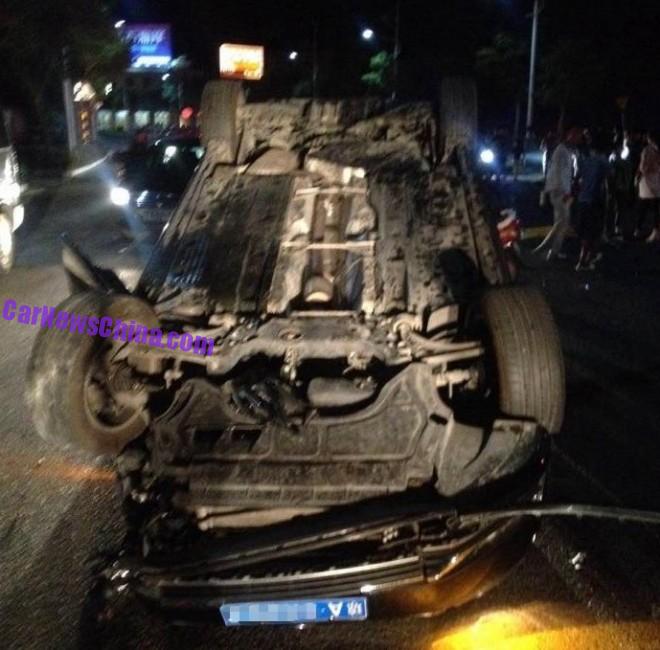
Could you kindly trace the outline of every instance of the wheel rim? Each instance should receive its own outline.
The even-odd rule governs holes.
[[[0,222],[0,266],[4,270],[8,270],[12,264],[13,256],[13,234],[9,223],[7,219],[1,217]]]
[[[104,361],[105,356],[102,351],[98,351],[88,369],[83,386],[83,396],[84,406],[88,416],[101,428],[105,429],[109,435],[125,427],[135,420],[142,417],[142,410],[119,404],[116,399],[107,381],[108,370]]]

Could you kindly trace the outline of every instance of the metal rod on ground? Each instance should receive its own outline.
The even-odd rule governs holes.
[[[528,93],[526,128],[525,140],[526,142],[526,149],[530,139],[533,123],[534,107],[534,97],[535,75],[537,53],[538,41],[538,24],[540,9],[540,0],[534,0],[530,57]]]

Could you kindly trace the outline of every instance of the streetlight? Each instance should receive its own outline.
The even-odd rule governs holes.
[[[120,29],[125,25],[126,21],[122,19],[123,20],[118,20],[114,25],[115,29]]]
[[[161,76],[162,81],[166,81],[170,78],[170,74],[168,73],[166,73]]]
[[[374,31],[370,28],[364,28],[361,34],[363,40],[369,41],[373,39],[375,35]]]
[[[294,50],[295,51],[291,51],[288,56],[289,60],[293,61],[297,60],[298,56],[299,56],[298,52]]]

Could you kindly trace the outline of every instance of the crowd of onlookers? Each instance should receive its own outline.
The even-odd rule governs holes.
[[[544,155],[547,161],[542,199],[551,205],[553,213],[553,227],[536,251],[548,260],[566,257],[563,248],[565,238],[573,224],[581,243],[581,248],[576,270],[592,270],[601,258],[600,246],[603,241],[620,240],[645,240],[650,243],[660,240],[660,134],[631,132],[610,134],[600,131],[570,128],[558,142],[548,135],[543,143]]]

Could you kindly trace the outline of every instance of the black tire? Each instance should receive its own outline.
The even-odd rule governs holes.
[[[477,136],[478,120],[477,89],[473,79],[466,77],[447,77],[441,83],[439,102],[439,123],[444,155],[448,155],[456,145],[463,144],[470,148],[474,146]]]
[[[238,107],[242,100],[242,87],[239,81],[222,80],[209,82],[205,86],[201,100],[200,117],[201,122],[200,129],[201,141],[205,147],[225,152],[224,159],[220,161],[231,164],[236,160],[238,145]]]
[[[14,260],[15,239],[11,220],[5,214],[0,214],[0,273],[8,273],[13,266]]]
[[[116,455],[131,441],[137,438],[145,431],[149,420],[147,411],[143,409],[129,410],[124,421],[107,423],[91,411],[87,394],[91,369],[107,344],[105,340],[99,337],[52,328],[39,330],[28,365],[27,378],[27,399],[36,429],[42,438],[64,447],[76,447],[98,455]],[[58,306],[57,311],[99,317],[113,311],[113,297],[88,291],[71,296]]]
[[[544,297],[537,289],[530,287],[501,287],[488,290],[484,295],[481,303],[482,311],[489,333],[496,366],[500,409],[505,415],[536,419],[549,433],[559,433],[563,422],[565,402],[565,375],[563,359],[558,331],[550,309]]]

